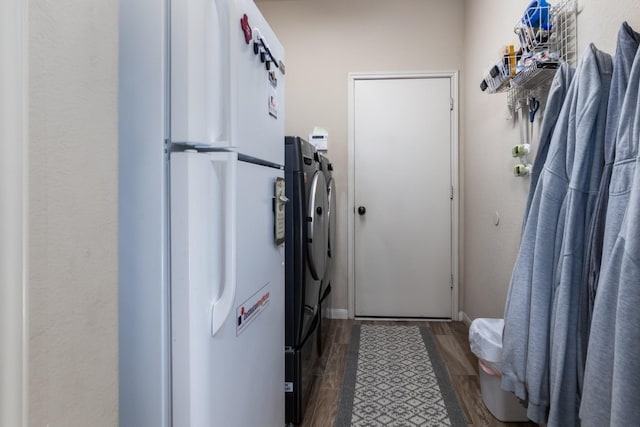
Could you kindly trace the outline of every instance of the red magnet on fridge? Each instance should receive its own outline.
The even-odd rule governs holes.
[[[248,18],[246,14],[243,14],[243,16],[240,21],[242,29],[244,33],[244,36],[246,44],[249,44],[252,39],[252,32],[251,27],[249,24]]]

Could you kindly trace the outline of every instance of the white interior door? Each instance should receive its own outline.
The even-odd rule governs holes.
[[[354,80],[353,96],[354,142],[354,231],[355,316],[452,318],[453,277],[452,266],[452,138],[451,131],[452,79],[448,77],[427,78],[386,78]]]

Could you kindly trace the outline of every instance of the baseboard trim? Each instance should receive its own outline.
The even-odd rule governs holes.
[[[328,309],[327,312],[327,317],[333,319],[348,319],[348,310],[346,309]]]
[[[461,311],[459,315],[459,318],[469,327],[472,321],[467,314],[463,311]]]
[[[348,309],[326,309],[326,317],[333,319],[348,319]],[[468,327],[472,321],[469,317],[464,311],[460,311],[458,315],[458,319],[462,320]],[[433,319],[429,321],[438,321]],[[424,320],[423,318],[419,320]]]

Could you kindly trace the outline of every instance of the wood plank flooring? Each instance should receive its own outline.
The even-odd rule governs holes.
[[[477,367],[477,360],[469,348],[468,339],[468,329],[463,322],[400,322],[345,320],[331,319],[323,356],[318,367],[310,400],[301,427],[332,427],[339,402],[342,381],[352,325],[369,323],[399,325],[397,324],[427,326],[431,329],[464,413],[469,427],[489,426],[494,427],[510,426],[515,427],[528,427],[538,425],[533,423],[503,423],[494,418],[482,402]]]

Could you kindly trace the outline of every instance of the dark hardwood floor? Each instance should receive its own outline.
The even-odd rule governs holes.
[[[537,426],[533,423],[503,423],[494,418],[483,404],[480,391],[477,360],[470,350],[468,342],[468,329],[463,322],[381,322],[389,324],[427,325],[432,331],[441,356],[446,366],[469,427],[488,426],[505,426],[522,427]],[[325,349],[318,368],[310,400],[301,427],[330,427],[334,425],[334,420],[340,397],[340,393],[351,329],[353,323],[382,323],[379,321],[339,320],[331,319]]]

